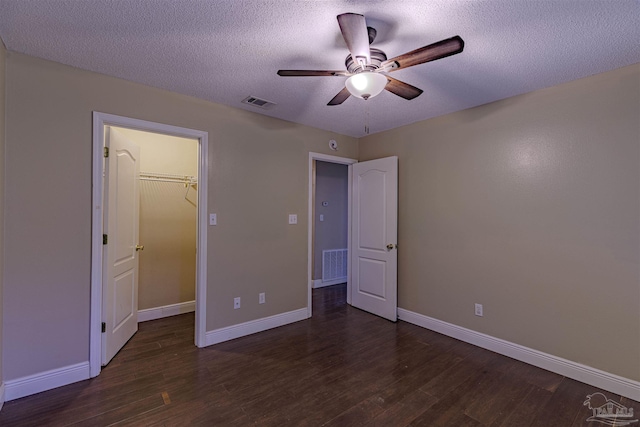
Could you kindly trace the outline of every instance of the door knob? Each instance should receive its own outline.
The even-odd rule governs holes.
[[[135,250],[138,251],[144,250],[144,245],[136,245]]]
[[[386,246],[387,250],[391,250],[395,248],[393,247],[397,248],[397,245],[391,244],[391,243]]]

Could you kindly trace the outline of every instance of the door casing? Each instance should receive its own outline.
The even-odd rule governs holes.
[[[349,165],[348,176],[348,231],[347,229],[348,237],[347,247],[349,255],[351,252],[351,215],[352,193],[352,165],[358,161],[355,159],[310,152],[308,170],[309,174],[308,179],[308,253],[307,279],[308,297],[307,309],[308,317],[312,317],[312,307],[313,273],[312,269],[313,261],[313,237],[314,211],[313,207],[314,193],[314,188],[313,184],[315,171],[314,166],[314,161],[317,160],[332,163]],[[347,303],[351,304],[351,262],[349,261],[347,267]]]
[[[207,240],[207,223],[208,139],[207,132],[93,111],[92,202],[92,234],[90,324],[90,378],[99,375],[101,368],[101,347],[102,297],[103,251],[102,237],[103,231],[103,201],[104,187],[103,164],[104,130],[105,126],[114,126],[199,140],[198,157],[198,209],[197,232],[196,283],[195,333],[195,346],[205,347],[206,327]]]

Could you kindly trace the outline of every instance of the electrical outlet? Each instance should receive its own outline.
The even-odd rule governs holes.
[[[265,299],[265,293],[263,292],[264,293],[259,293],[259,304],[264,304],[266,302]]]
[[[234,300],[234,309],[239,309],[241,306],[241,298],[239,297],[235,297]]]
[[[297,224],[297,214],[289,214],[288,224]]]
[[[483,305],[481,304],[476,303],[475,306],[475,315],[478,316],[482,317],[483,315]]]

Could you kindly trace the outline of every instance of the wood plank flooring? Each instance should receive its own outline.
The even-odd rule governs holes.
[[[0,426],[240,426],[408,426],[575,427],[595,424],[586,420],[593,412],[583,405],[587,395],[598,391],[640,414],[640,403],[619,396],[401,321],[395,324],[346,305],[346,289],[343,284],[314,290],[312,319],[202,349],[193,346],[193,313],[142,323],[139,331],[98,377],[6,403],[0,414]]]

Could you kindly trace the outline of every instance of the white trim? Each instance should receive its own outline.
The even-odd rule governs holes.
[[[77,364],[51,370],[5,382],[5,393],[6,401],[12,400],[49,390],[63,386],[90,378],[90,367],[88,362],[83,362]]]
[[[102,243],[103,217],[102,209],[104,184],[102,173],[104,138],[104,125],[111,125],[133,129],[171,135],[199,140],[197,249],[195,342],[198,347],[205,346],[206,322],[207,247],[207,229],[208,189],[208,133],[196,130],[93,111],[93,115],[92,208],[92,238],[90,330],[89,364],[91,378],[99,375],[101,368],[101,340],[102,304],[102,267],[103,247]]]
[[[207,296],[207,265],[208,195],[209,166],[208,159],[208,132],[200,132],[199,141],[198,188],[198,212],[197,235],[196,293],[195,322],[195,344],[199,347],[204,347],[206,342]]]
[[[211,345],[219,343],[249,335],[288,324],[304,320],[308,318],[306,308],[300,309],[250,321],[243,323],[206,332],[206,345]]]
[[[352,302],[352,290],[351,286],[352,268],[352,263],[350,261],[352,250],[352,230],[353,216],[352,212],[353,202],[353,164],[348,165],[348,194],[347,209],[348,215],[347,244],[348,253],[347,272],[347,286],[346,301],[350,306]]]
[[[312,278],[313,236],[313,227],[314,223],[313,212],[313,202],[314,190],[313,186],[314,170],[314,161],[318,160],[327,162],[347,165],[349,166],[348,175],[348,226],[347,235],[348,243],[347,245],[348,253],[351,253],[351,207],[352,195],[351,191],[352,183],[352,164],[357,163],[356,159],[342,157],[312,152],[309,152],[308,175],[308,245],[307,282],[308,293],[307,304],[307,317],[312,317],[312,290],[314,287],[314,282]],[[351,303],[350,294],[351,262],[347,264],[347,302]]]
[[[399,319],[486,349],[573,379],[626,397],[636,401],[640,401],[640,382],[629,379],[578,363],[494,337],[417,313],[398,308],[398,315]]]
[[[315,289],[333,285],[340,284],[347,282],[347,278],[346,277],[342,277],[324,282],[320,279],[316,279],[312,281],[313,283],[313,288]]]
[[[143,322],[177,315],[186,313],[195,312],[195,300],[191,301],[167,305],[148,309],[138,310],[138,322]]]
[[[0,383],[0,410],[1,410],[5,401],[5,385],[4,383]]]

